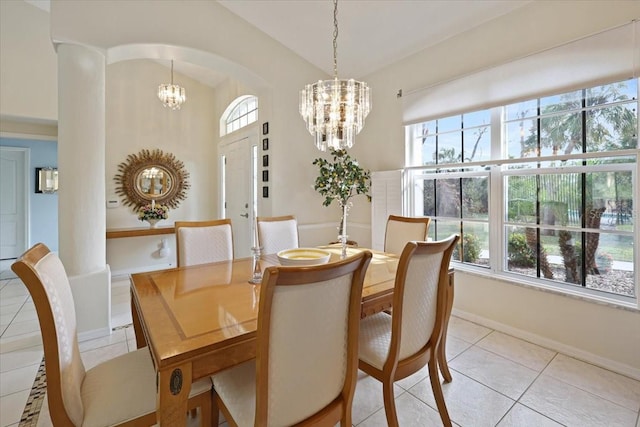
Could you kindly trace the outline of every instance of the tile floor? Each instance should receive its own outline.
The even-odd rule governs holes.
[[[443,387],[446,402],[454,425],[461,426],[621,426],[640,427],[640,382],[453,316],[450,324],[447,353],[454,380]],[[17,427],[43,354],[35,310],[24,285],[6,272],[6,266],[0,265],[0,395],[0,427]],[[128,280],[123,277],[112,280],[112,313],[114,332],[108,337],[82,342],[80,346],[86,368],[135,348],[135,343],[130,314]],[[396,402],[401,426],[437,426],[441,424],[425,369],[396,383]],[[386,426],[386,421],[383,407],[381,383],[361,372],[357,386],[353,412],[353,424],[359,427]],[[38,426],[51,426],[46,401],[38,421]]]

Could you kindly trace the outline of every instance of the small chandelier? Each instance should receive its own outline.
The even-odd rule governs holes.
[[[184,88],[178,85],[174,85],[173,80],[173,59],[171,62],[171,84],[160,84],[158,90],[158,97],[165,107],[169,107],[173,110],[180,109],[182,104],[186,101],[186,93]]]
[[[333,64],[334,78],[306,85],[304,89],[300,91],[300,113],[307,124],[307,129],[315,138],[315,146],[322,151],[326,151],[327,147],[335,149],[346,149],[352,147],[356,136],[361,130],[364,125],[364,121],[370,110],[370,90],[367,84],[353,79],[343,80],[338,79],[337,66],[337,39],[338,33],[337,10],[337,0],[334,0]]]

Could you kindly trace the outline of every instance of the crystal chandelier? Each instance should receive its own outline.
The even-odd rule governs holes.
[[[171,62],[171,84],[160,84],[158,90],[158,97],[165,107],[169,107],[173,110],[180,109],[182,104],[186,101],[186,93],[184,88],[178,85],[174,85],[173,80],[173,59]]]
[[[367,84],[353,79],[343,80],[338,79],[337,66],[337,38],[338,34],[337,11],[337,0],[334,0],[333,64],[334,78],[306,85],[300,93],[300,113],[307,124],[307,129],[315,138],[315,146],[322,151],[326,151],[327,147],[338,149],[346,149],[352,147],[356,136],[361,130],[364,125],[364,121],[370,110],[370,90]]]

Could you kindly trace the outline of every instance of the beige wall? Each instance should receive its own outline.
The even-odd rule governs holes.
[[[130,60],[107,65],[106,82],[106,190],[106,200],[122,200],[115,192],[116,185],[114,178],[119,164],[126,161],[128,154],[137,154],[143,149],[158,149],[174,154],[184,165],[190,176],[191,187],[187,192],[187,197],[177,209],[170,210],[168,223],[178,220],[202,220],[216,216],[218,203],[216,195],[218,184],[216,156],[216,145],[218,141],[218,123],[215,108],[215,91],[211,88],[182,75],[174,73],[174,81],[186,88],[187,100],[180,110],[165,108],[157,98],[157,86],[170,80],[170,74],[167,67],[150,60]],[[121,204],[119,208],[107,209],[107,228],[134,227],[141,225],[131,208]]]
[[[21,1],[0,1],[0,117],[37,119],[38,121],[57,122],[57,58],[49,36],[49,13]]]

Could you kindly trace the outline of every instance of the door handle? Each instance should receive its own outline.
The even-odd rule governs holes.
[[[247,213],[243,214],[240,214],[241,217],[248,218],[249,214]]]

